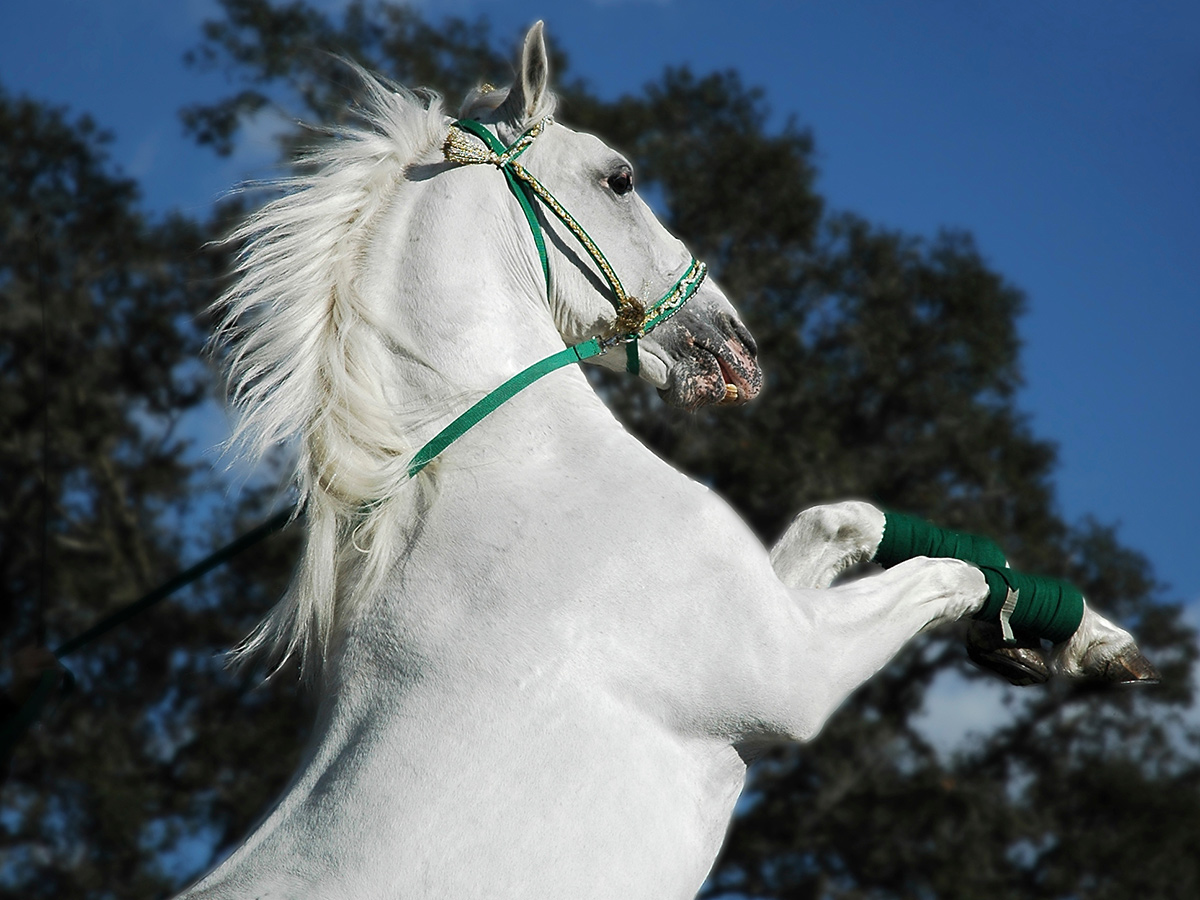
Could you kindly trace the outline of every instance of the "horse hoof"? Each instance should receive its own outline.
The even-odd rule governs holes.
[[[1002,677],[1015,686],[1042,685],[1049,680],[1051,673],[1040,644],[1019,641],[1015,644],[1004,644],[1000,628],[990,623],[973,622],[968,632],[966,644],[969,658],[978,666]]]
[[[1161,682],[1161,675],[1155,666],[1135,647],[1120,655],[1105,661],[1098,669],[1097,676],[1100,679],[1116,685],[1153,685]]]

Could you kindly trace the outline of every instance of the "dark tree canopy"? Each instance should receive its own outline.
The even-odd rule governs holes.
[[[1185,720],[1196,639],[1164,596],[1147,561],[1100,522],[1065,523],[1054,503],[1055,447],[1035,435],[1015,399],[1022,377],[1017,323],[1026,298],[987,262],[966,232],[920,237],[884,230],[850,213],[831,212],[815,189],[814,138],[795,122],[772,127],[766,96],[733,73],[669,69],[638,93],[608,100],[571,75],[566,53],[552,49],[565,122],[601,134],[636,161],[639,186],[670,226],[712,269],[757,336],[768,379],[762,398],[745,408],[685,414],[668,409],[642,384],[598,375],[598,384],[627,424],[658,452],[723,493],[768,541],[799,508],[854,495],[995,537],[1021,568],[1072,579],[1097,607],[1133,629],[1166,678],[1163,686],[1143,693],[1104,692],[1062,684],[1009,691],[1003,724],[946,758],[932,748],[917,723],[930,684],[948,674],[975,681],[954,627],[921,638],[849,701],[811,745],[773,750],[756,763],[730,841],[705,890],[709,896],[845,898],[892,897],[1083,898],[1200,896],[1200,770]],[[173,571],[199,547],[218,543],[262,512],[263,497],[248,491],[236,511],[215,502],[175,426],[209,394],[210,375],[198,365],[204,308],[216,293],[225,259],[201,247],[223,224],[147,217],[138,211],[135,185],[113,173],[94,125],[0,93],[0,298],[0,378],[8,428],[0,440],[0,471],[9,501],[0,516],[6,655],[25,643],[55,643]],[[303,695],[286,676],[264,686],[222,672],[216,653],[234,643],[277,596],[294,560],[294,541],[284,535],[72,662],[80,683],[15,756],[0,818],[0,897],[160,897],[194,876],[236,841],[286,778],[309,723]],[[335,16],[316,4],[226,0],[191,60],[227,72],[234,89],[228,100],[183,111],[195,139],[228,154],[249,118],[278,111],[319,124],[347,117],[355,78],[342,59],[352,59],[405,85],[437,88],[453,101],[479,82],[507,83],[512,48],[482,21],[432,20],[407,5],[354,3]],[[312,138],[297,130],[282,150]]]
[[[6,428],[0,436],[0,562],[5,670],[18,648],[41,644],[53,647],[165,579],[212,538],[205,509],[215,501],[209,480],[179,434],[180,419],[210,396],[210,376],[200,357],[206,329],[199,315],[210,300],[223,260],[204,250],[205,228],[178,218],[153,221],[139,211],[136,185],[112,171],[102,133],[87,119],[72,121],[59,111],[0,93],[0,334],[0,403]],[[217,653],[239,637],[279,588],[279,580],[227,571],[212,585],[67,659],[78,682],[17,749],[4,791],[0,830],[0,897],[147,897],[165,894],[194,869],[196,859],[175,860],[190,841],[229,843],[260,813],[265,794],[246,795],[235,773],[249,758],[274,785],[284,778],[304,725],[275,714],[295,710],[297,702],[221,678]]]

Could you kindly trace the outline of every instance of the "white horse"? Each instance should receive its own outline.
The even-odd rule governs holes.
[[[884,529],[882,512],[854,501],[803,513],[770,555],[724,501],[657,458],[620,427],[576,365],[554,371],[501,406],[412,477],[413,453],[470,404],[525,366],[579,341],[612,332],[612,299],[593,262],[562,222],[545,214],[550,291],[522,209],[494,166],[448,163],[442,150],[451,124],[435,97],[422,99],[366,77],[365,126],[340,131],[237,235],[245,244],[236,283],[224,300],[235,398],[255,447],[297,438],[308,543],[291,591],[240,651],[297,655],[319,683],[320,705],[311,743],[283,796],[232,855],[184,895],[188,898],[687,898],[699,890],[722,844],[752,752],[768,742],[810,740],[840,703],[918,632],[979,611],[989,592],[980,570],[957,560],[916,558],[877,575],[829,588],[838,572],[873,555]],[[553,109],[540,22],[527,35],[516,84],[508,91],[477,90],[461,112],[485,124],[505,145],[544,122],[521,161],[584,226],[626,283],[659,297],[687,270],[691,254],[659,224],[633,188],[630,163],[596,138],[544,120]],[[684,407],[755,396],[760,380],[753,342],[720,289],[708,280],[683,309],[637,344],[641,376]],[[1067,674],[1099,673],[1114,660],[1140,659],[1130,636],[1088,611],[1076,636],[1057,649],[1054,665]],[[623,369],[626,356],[615,348],[594,361]]]

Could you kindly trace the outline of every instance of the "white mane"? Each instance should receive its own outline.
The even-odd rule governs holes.
[[[436,93],[417,94],[384,82],[352,64],[363,83],[356,125],[333,129],[323,144],[299,158],[295,174],[263,185],[281,194],[251,215],[227,240],[241,245],[232,285],[214,306],[220,321],[212,343],[228,347],[229,395],[240,417],[230,444],[254,462],[275,444],[297,444],[296,480],[306,519],[306,549],[288,593],[231,656],[237,665],[265,650],[279,665],[298,652],[303,670],[324,659],[336,623],[354,600],[379,583],[408,522],[395,503],[407,478],[407,463],[415,449],[404,438],[413,414],[398,408],[392,351],[385,332],[359,297],[357,286],[367,247],[381,214],[396,202],[404,186],[407,167],[442,144],[449,120]],[[496,111],[510,96],[510,90],[480,89],[469,95],[461,115]],[[555,98],[548,93],[535,111],[520,110],[519,95],[499,113],[516,128],[552,112]]]
[[[389,384],[389,355],[355,290],[363,254],[378,216],[397,197],[408,164],[444,140],[447,119],[437,95],[420,96],[382,82],[360,70],[364,86],[359,126],[336,129],[323,144],[303,157],[295,175],[265,185],[282,193],[249,217],[228,239],[241,245],[233,283],[215,306],[220,318],[213,343],[228,346],[230,398],[240,417],[231,443],[254,461],[274,445],[294,441],[298,447],[296,479],[308,523],[305,553],[288,593],[233,654],[238,663],[266,648],[280,663],[299,650],[302,666],[323,656],[334,626],[338,595],[346,593],[344,548],[357,530],[357,545],[367,551],[367,569],[381,570],[387,541],[372,540],[387,520],[383,511],[402,479],[404,462],[411,454],[400,419],[386,401],[383,386]],[[364,515],[363,504],[377,501]]]

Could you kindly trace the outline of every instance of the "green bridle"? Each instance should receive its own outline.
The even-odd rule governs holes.
[[[508,186],[520,204],[529,225],[545,277],[548,298],[551,290],[549,263],[542,228],[533,206],[537,199],[564,223],[596,264],[612,292],[616,318],[610,335],[593,337],[543,359],[510,378],[456,418],[418,451],[408,465],[408,477],[414,477],[452,442],[524,388],[558,368],[602,354],[618,344],[626,344],[626,369],[633,374],[639,374],[638,341],[679,311],[697,291],[707,275],[707,266],[694,258],[674,286],[648,308],[636,298],[628,295],[608,260],[580,224],[535,177],[516,161],[553,120],[548,116],[531,127],[506,148],[480,121],[466,119],[454,122],[442,149],[448,161],[460,164],[493,164],[504,173]],[[467,137],[473,134],[483,145]]]

